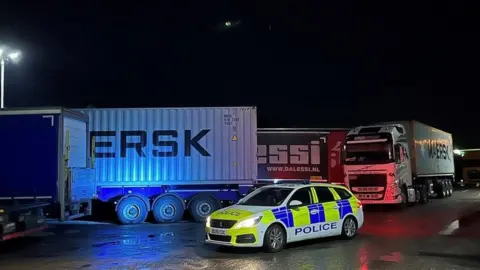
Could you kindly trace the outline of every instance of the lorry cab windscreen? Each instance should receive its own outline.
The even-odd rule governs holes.
[[[345,158],[344,162],[348,165],[361,164],[382,164],[389,163],[393,161],[392,145],[390,142],[375,142],[373,143],[367,142],[363,143],[353,144],[347,144],[345,148]]]

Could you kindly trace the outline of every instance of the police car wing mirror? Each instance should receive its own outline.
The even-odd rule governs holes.
[[[288,206],[291,207],[298,207],[302,205],[302,202],[297,200],[292,200],[289,204]]]

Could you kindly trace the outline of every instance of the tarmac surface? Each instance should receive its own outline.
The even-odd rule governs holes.
[[[107,223],[85,222],[52,223],[49,229],[36,235],[0,243],[0,269],[164,269],[247,269],[251,270],[262,269],[427,269],[480,269],[480,189],[457,190],[452,197],[440,200],[434,199],[427,205],[420,205],[402,210],[380,207],[367,207],[365,224],[357,238],[347,241],[331,238],[293,244],[280,253],[269,254],[256,249],[243,249],[221,248],[204,244],[204,236],[203,225],[188,222],[175,224],[144,224],[132,226],[121,226]]]

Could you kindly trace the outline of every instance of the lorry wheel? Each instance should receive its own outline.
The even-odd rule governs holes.
[[[444,182],[444,183],[445,198],[448,197],[449,197],[449,191],[448,182],[446,179]]]
[[[449,192],[449,196],[452,196],[453,194],[453,184],[451,180],[448,180],[448,186]]]
[[[278,252],[282,250],[286,244],[286,235],[285,231],[281,225],[277,224],[272,224],[266,231],[264,237],[264,241],[263,245],[266,252],[273,253]]]
[[[181,221],[183,217],[184,213],[184,206],[182,201],[178,197],[170,195],[162,197],[155,202],[152,208],[153,216],[156,222],[161,223],[173,223]]]
[[[402,201],[398,206],[399,209],[403,209],[407,207],[408,205],[408,192],[406,187],[402,187],[401,191],[401,195],[400,195],[402,199]]]
[[[148,215],[147,207],[144,201],[139,198],[135,196],[131,196],[120,201],[116,212],[119,220],[123,224],[139,224],[145,221]]]
[[[440,198],[446,198],[447,196],[447,194],[446,181],[442,181],[440,186],[439,195]]]
[[[427,204],[429,201],[428,190],[428,186],[426,185],[422,185],[420,192],[420,203],[423,204]]]
[[[447,180],[446,185],[446,197],[450,197],[452,194],[450,188],[450,186]]]
[[[220,205],[218,201],[214,198],[210,196],[206,195],[199,195],[194,198],[189,206],[189,212],[195,220],[197,222],[205,222],[206,218],[212,214],[212,213],[220,208]]]

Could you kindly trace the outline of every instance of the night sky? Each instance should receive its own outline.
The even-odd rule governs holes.
[[[73,1],[57,1],[64,4],[53,5],[54,1],[5,1],[0,8],[0,42],[22,50],[21,63],[9,64],[6,71],[6,107],[27,106],[118,107],[213,106],[248,105],[259,106],[259,127],[348,127],[380,121],[416,119],[453,133],[455,147],[478,148],[479,69],[480,55],[478,1],[426,1],[310,1],[255,1],[262,4],[241,0],[237,6],[231,1],[159,1],[136,6],[134,2],[78,2],[82,5],[72,5]],[[232,27],[223,27],[226,20],[232,21]],[[165,3],[176,2],[178,7]]]

